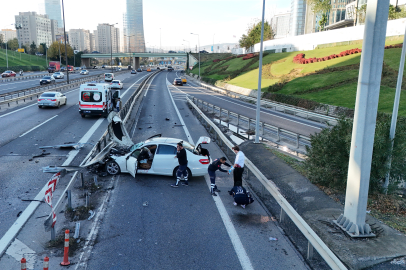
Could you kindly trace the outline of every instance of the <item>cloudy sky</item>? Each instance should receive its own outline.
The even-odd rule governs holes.
[[[239,37],[245,32],[248,24],[262,17],[262,0],[143,0],[144,30],[147,47],[159,48],[161,42],[163,48],[181,49],[185,47],[195,47],[199,39],[189,33],[199,33],[201,46],[212,44],[214,39],[214,43],[232,43],[237,42]],[[66,30],[80,28],[94,31],[99,23],[117,23],[122,32],[123,18],[126,7],[126,0],[103,1],[93,0],[64,0],[66,23]],[[0,9],[0,29],[13,27],[14,17],[18,12],[35,11],[40,11],[43,0],[20,0],[14,4],[10,4]],[[291,0],[266,0],[266,19],[269,20],[273,13],[289,9]]]

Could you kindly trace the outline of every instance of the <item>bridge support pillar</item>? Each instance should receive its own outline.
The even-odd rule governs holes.
[[[88,69],[90,66],[90,58],[82,58],[81,61],[81,66],[85,65]]]
[[[133,57],[133,61],[132,61],[134,69],[137,70],[139,67],[140,69],[140,58],[138,57]]]

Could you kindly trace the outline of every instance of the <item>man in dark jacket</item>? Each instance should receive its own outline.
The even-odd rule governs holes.
[[[249,192],[244,187],[240,186],[234,186],[233,189],[228,193],[234,197],[234,200],[233,204],[236,205],[234,206],[241,205],[241,207],[245,209],[246,205],[250,204],[250,203],[254,202]]]
[[[186,150],[183,147],[183,146],[182,142],[178,142],[180,143],[177,143],[177,153],[175,157],[173,158],[178,158],[179,166],[177,172],[177,179],[176,183],[171,185],[171,187],[173,187],[177,188],[182,175],[183,175],[184,179],[185,182],[182,182],[182,185],[187,186],[188,186],[188,178],[187,165],[188,163]]]
[[[217,159],[212,162],[209,166],[208,169],[208,173],[210,177],[211,185],[211,195],[216,196],[217,196],[216,191],[219,192],[220,192],[215,184],[215,180],[216,176],[215,172],[218,170],[219,170],[222,172],[226,172],[228,171],[223,169],[222,170],[221,165],[225,164],[223,165],[230,167],[232,166],[226,162],[226,158],[224,157],[219,158],[221,159]]]

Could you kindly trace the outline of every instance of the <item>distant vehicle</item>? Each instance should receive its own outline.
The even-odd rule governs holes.
[[[104,76],[105,81],[110,81],[110,82],[114,80],[114,74],[112,73],[105,73]]]
[[[59,92],[45,92],[41,94],[41,95],[38,99],[38,103],[37,103],[39,108],[46,107],[60,107],[60,105],[66,105],[67,103],[67,99],[65,95]]]
[[[132,70],[132,66],[130,65],[129,64],[127,68],[129,69],[127,70]]]
[[[119,67],[115,69],[117,70],[115,71],[119,71],[123,70]]]
[[[81,70],[81,68],[80,67],[76,67],[75,70],[75,72]]]
[[[173,67],[171,66],[169,66],[167,67],[168,71],[173,71]]]
[[[73,66],[69,66],[68,64],[67,68],[69,73],[75,72],[74,71],[74,67]]]
[[[89,73],[89,71],[85,69],[83,70],[81,70],[80,75],[88,75]]]
[[[64,73],[60,72],[55,72],[53,75],[55,79],[63,79],[64,77]]]
[[[160,68],[161,67],[157,66],[157,69],[160,70]]]
[[[105,68],[106,66],[107,65],[102,65],[102,68]]]
[[[86,115],[90,115],[107,117],[109,113],[113,110],[114,101],[120,96],[120,90],[113,90],[105,83],[88,83],[80,85],[79,98],[79,112],[83,119]]]
[[[46,84],[50,84],[55,83],[55,79],[53,75],[49,76],[44,76],[40,81],[40,85]]]
[[[60,71],[63,72],[67,71],[66,70],[66,67],[64,66],[62,67],[61,67]]]
[[[93,66],[93,69],[97,69],[98,67],[97,66]]]
[[[173,82],[173,85],[181,85],[182,87],[183,83],[181,78],[175,78]]]
[[[93,51],[92,54],[100,53],[101,52],[95,51]]]
[[[113,80],[110,85],[111,88],[114,89],[122,89],[123,87],[123,83],[119,80]]]
[[[148,67],[147,72],[151,72],[151,68],[149,68]]]
[[[131,74],[136,74],[138,73],[134,70],[131,70]]]
[[[139,68],[138,67],[137,72],[142,72],[142,70],[143,69]]]
[[[186,77],[181,77],[183,84],[186,84],[187,82],[187,81]]]
[[[209,53],[207,51],[203,50],[201,51],[199,52],[201,53]]]
[[[49,62],[48,71],[50,73],[52,73],[60,71],[60,62],[58,61],[51,61]]]
[[[167,52],[169,53],[176,53],[176,51],[174,51],[170,50],[170,51]]]
[[[14,71],[8,70],[4,72],[0,75],[4,78],[7,77],[16,77],[16,73]]]

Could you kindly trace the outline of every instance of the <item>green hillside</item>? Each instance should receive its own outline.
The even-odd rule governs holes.
[[[15,51],[8,50],[7,55],[8,53],[8,66],[10,67],[25,66],[41,66],[45,68],[47,65],[46,61],[45,56],[28,55],[29,54],[15,52]],[[6,63],[6,50],[4,49],[0,49],[0,68],[5,68],[7,64]]]
[[[263,58],[262,91],[282,96],[283,95],[328,104],[350,108],[354,108],[360,59],[361,54],[354,54],[321,62],[305,64],[297,64],[293,62],[293,57],[300,53],[304,53],[306,58],[319,58],[339,53],[343,51],[357,48],[362,49],[362,41],[357,41],[350,44],[338,46],[326,46],[311,51],[265,54]],[[235,57],[226,59],[219,62],[207,61],[201,63],[201,76],[210,83],[221,81],[238,86],[251,89],[257,89],[258,79],[258,56],[245,60]],[[381,112],[391,113],[393,103],[401,52],[401,48],[385,49],[383,75],[381,85],[379,108]],[[401,101],[399,114],[406,116],[406,97],[401,95]],[[398,44],[403,42],[403,37],[387,38],[386,45]],[[197,64],[191,72],[198,75]],[[405,78],[401,90],[406,90]],[[264,95],[269,97],[272,95]]]

